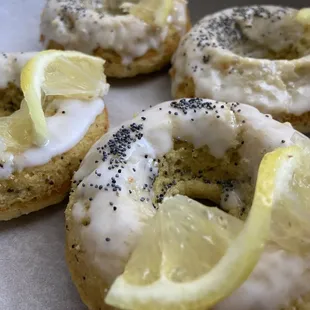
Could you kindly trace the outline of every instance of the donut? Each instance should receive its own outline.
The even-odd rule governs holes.
[[[122,13],[119,7],[124,1],[92,1],[91,6],[87,1],[57,0],[48,0],[41,16],[41,40],[45,48],[77,50],[104,58],[106,60],[105,69],[106,75],[119,78],[130,77],[159,70],[166,66],[170,61],[172,55],[175,51],[181,37],[189,27],[189,21],[186,0],[173,0],[173,10],[169,16],[167,26],[160,28],[155,28],[130,14]]]
[[[290,124],[278,122],[249,105],[235,103],[219,102],[207,99],[194,98],[165,102],[158,105],[116,128],[104,136],[91,148],[73,178],[73,189],[66,211],[66,256],[71,275],[83,301],[91,310],[108,309],[104,302],[107,290],[116,277],[122,273],[127,261],[135,246],[147,219],[153,216],[164,197],[181,194],[198,199],[209,199],[240,218],[245,218],[252,200],[258,169],[264,154],[277,148],[292,145],[291,138],[297,132]],[[275,248],[270,252],[264,253],[260,262],[250,277],[244,284],[248,308],[242,308],[242,297],[238,291],[230,297],[228,309],[256,309],[256,304],[277,293],[274,306],[288,296],[283,296],[283,291],[293,298],[298,298],[295,288],[305,280],[300,271],[289,273],[290,284],[284,281],[285,289],[278,289],[283,284],[273,280],[289,275],[284,271],[290,269],[296,256],[286,253],[281,249]],[[241,201],[240,208],[231,209],[235,198]],[[272,268],[273,264],[278,264],[279,268]],[[227,190],[231,193],[226,198]],[[310,293],[310,283],[307,287]]]
[[[58,203],[63,200],[70,190],[73,173],[77,170],[83,158],[91,147],[108,129],[108,117],[104,101],[100,98],[84,101],[73,99],[65,99],[55,98],[50,100],[45,109],[46,120],[50,135],[48,144],[38,147],[32,146],[16,153],[3,150],[0,137],[0,220],[8,220]],[[0,117],[7,116],[19,109],[23,95],[20,86],[20,72],[25,65],[36,53],[21,53],[7,54],[1,53],[0,58]]]
[[[170,72],[172,79],[172,94],[174,98],[191,97],[197,96],[216,100],[240,102],[254,106],[264,113],[270,114],[277,120],[284,122],[290,122],[294,128],[303,132],[309,132],[310,126],[310,71],[310,27],[298,20],[298,11],[289,7],[267,6],[247,6],[227,9],[205,17],[193,27],[191,31],[184,36],[172,60],[172,68]]]

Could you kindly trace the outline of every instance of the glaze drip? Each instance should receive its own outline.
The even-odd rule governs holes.
[[[271,114],[277,119],[290,119],[292,115],[298,116],[309,111],[310,86],[309,82],[310,78],[309,70],[310,66],[310,42],[309,29],[296,20],[297,10],[288,7],[266,6],[250,6],[227,9],[205,17],[193,27],[191,31],[184,36],[173,58],[172,77],[172,93],[174,97],[192,97],[196,96],[223,101],[233,101],[242,102],[258,108],[261,112]],[[296,120],[293,116],[292,122]]]

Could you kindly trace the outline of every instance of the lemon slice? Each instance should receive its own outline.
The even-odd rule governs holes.
[[[245,281],[255,266],[263,249],[269,233],[273,200],[273,191],[275,187],[275,178],[274,161],[267,157],[262,160],[259,171],[253,203],[248,218],[244,225],[237,219],[219,210],[206,207],[185,197],[179,196],[166,199],[150,222],[147,226],[125,269],[124,273],[115,280],[106,298],[107,304],[129,310],[201,309],[205,309],[212,306],[230,294]]]
[[[162,27],[166,25],[168,21],[168,17],[172,10],[173,6],[173,0],[142,0],[135,4],[129,7],[129,13],[142,20],[148,24],[153,25],[157,27]]]
[[[28,62],[23,69],[21,75],[21,86],[25,99],[27,103],[30,116],[33,125],[34,143],[38,145],[44,145],[48,140],[48,136],[46,123],[42,106],[44,103],[45,96],[58,96],[83,99],[87,99],[104,95],[107,89],[105,76],[103,70],[104,60],[77,52],[48,50],[39,53]]]
[[[253,203],[248,217],[244,225],[238,220],[219,210],[205,207],[182,196],[166,199],[145,230],[127,265],[123,274],[116,279],[106,297],[106,302],[111,305],[130,310],[181,309],[205,309],[211,307],[230,294],[244,282],[256,264],[267,238],[286,249],[308,256],[310,247],[310,230],[309,226],[310,216],[310,149],[308,139],[304,138],[302,143],[295,141],[297,145],[285,148],[280,148],[264,156],[260,166]]]
[[[297,21],[303,25],[308,26],[310,26],[310,8],[304,8],[300,10],[297,13],[296,17]]]
[[[276,160],[281,162],[281,168],[277,172],[275,187],[275,208],[273,209],[271,231],[270,239],[278,244],[284,249],[305,257],[310,254],[310,164],[310,152],[309,139],[305,138],[306,144],[301,141],[296,141],[299,145],[295,147],[284,150],[277,150],[272,155]]]
[[[20,109],[9,116],[4,117],[0,117],[0,152],[5,151],[16,153],[21,151],[27,148],[32,142],[32,123],[29,114],[28,108],[24,99],[21,103]]]

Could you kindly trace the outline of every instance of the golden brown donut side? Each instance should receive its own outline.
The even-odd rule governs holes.
[[[304,133],[310,133],[310,112],[306,112],[300,115],[296,115],[287,113],[273,113],[273,118],[278,121],[283,123],[288,122],[297,130]],[[196,97],[195,90],[195,85],[192,77],[187,77],[177,86],[176,92],[175,99],[184,98],[189,98]],[[175,70],[173,67],[170,71],[170,75],[173,80],[175,76]],[[211,94],[206,98],[213,99],[217,98],[212,98]],[[262,113],[266,113],[263,111],[258,108]]]
[[[66,196],[70,190],[72,175],[78,169],[80,162],[84,157],[90,148],[103,134],[107,132],[109,126],[107,109],[105,108],[104,112],[97,116],[96,120],[90,127],[86,134],[79,143],[66,153],[59,155],[55,157],[45,165],[35,167],[27,168],[20,172],[16,172],[8,179],[0,180],[0,220],[9,220],[31,212],[39,210],[51,205],[61,202]]]
[[[74,191],[71,195],[69,203],[66,210],[66,260],[70,271],[71,277],[76,287],[83,302],[88,308],[90,310],[114,310],[115,308],[105,304],[104,300],[109,287],[106,283],[102,281],[102,277],[98,274],[98,270],[92,268],[91,264],[87,263],[88,259],[78,237],[79,233],[74,231],[79,227],[74,227],[72,217],[72,208],[75,201],[75,195]],[[307,293],[297,300],[291,301],[293,302],[280,310],[310,310],[310,293]]]
[[[75,191],[70,195],[70,200],[65,212],[66,218],[66,259],[72,280],[75,285],[84,304],[91,310],[110,310],[115,308],[109,306],[104,303],[104,299],[107,292],[108,286],[97,273],[97,270],[88,263],[88,259],[80,241],[78,237],[79,235],[78,231],[79,227],[74,226],[74,222],[72,219],[72,210],[75,200]]]
[[[171,25],[170,25],[167,37],[158,50],[150,50],[142,56],[134,59],[130,64],[126,65],[122,64],[122,57],[115,52],[116,51],[103,49],[100,46],[93,51],[93,55],[100,57],[106,60],[105,67],[105,74],[109,77],[123,78],[136,76],[140,74],[146,74],[160,70],[169,64],[172,56],[177,48],[181,38],[180,32]],[[64,46],[54,41],[49,41],[47,45],[47,49],[57,49],[64,50]],[[191,27],[190,18],[188,13],[188,18],[187,31],[189,31]],[[44,41],[44,36],[41,35],[41,41]]]

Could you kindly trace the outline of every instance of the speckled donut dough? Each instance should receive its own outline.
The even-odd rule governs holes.
[[[8,220],[46,207],[50,205],[58,203],[63,200],[70,190],[72,176],[79,166],[83,158],[91,147],[108,129],[108,117],[104,102],[101,98],[88,101],[81,101],[74,99],[55,99],[49,102],[45,110],[47,125],[50,135],[48,144],[41,147],[31,147],[17,154],[8,152],[0,139],[0,220]],[[20,89],[19,81],[21,70],[28,60],[33,57],[35,53],[17,53],[13,54],[0,54],[0,117],[9,115],[19,108],[23,95]]]
[[[310,132],[310,28],[299,23],[296,18],[297,10],[291,8],[271,6],[252,6],[227,9],[205,17],[184,36],[173,58],[173,66],[171,71],[172,81],[172,94],[174,98],[191,97],[196,96],[218,100],[242,102],[254,106],[264,113],[270,114],[276,119],[282,122],[290,122],[297,129],[303,132]]]
[[[130,77],[159,70],[170,63],[171,58],[177,47],[181,37],[189,29],[190,24],[187,12],[187,4],[185,0],[174,0],[174,7],[169,17],[167,26],[161,29],[156,29],[143,22],[132,15],[117,13],[114,1],[94,0],[90,2],[79,0],[48,0],[41,16],[41,40],[46,48],[77,50],[104,58],[106,60],[105,69],[106,75],[119,78]],[[117,7],[122,3],[127,1],[117,1]],[[138,2],[133,0],[127,2]]]
[[[105,295],[110,284],[122,271],[142,231],[145,221],[154,215],[164,196],[183,194],[197,198],[207,198],[216,202],[225,210],[242,218],[246,215],[251,204],[259,164],[264,154],[278,147],[290,145],[294,142],[290,139],[297,133],[289,124],[282,124],[263,114],[253,107],[246,105],[213,101],[196,98],[162,103],[143,113],[133,120],[124,124],[110,132],[97,142],[86,156],[74,177],[73,191],[66,212],[66,223],[67,239],[66,244],[67,260],[73,280],[77,287],[82,299],[91,310],[108,309],[104,302]],[[309,264],[301,258],[273,246],[266,249],[250,278],[226,300],[217,305],[216,309],[261,310],[278,309],[282,306],[288,306],[290,302],[306,292],[310,292]]]

